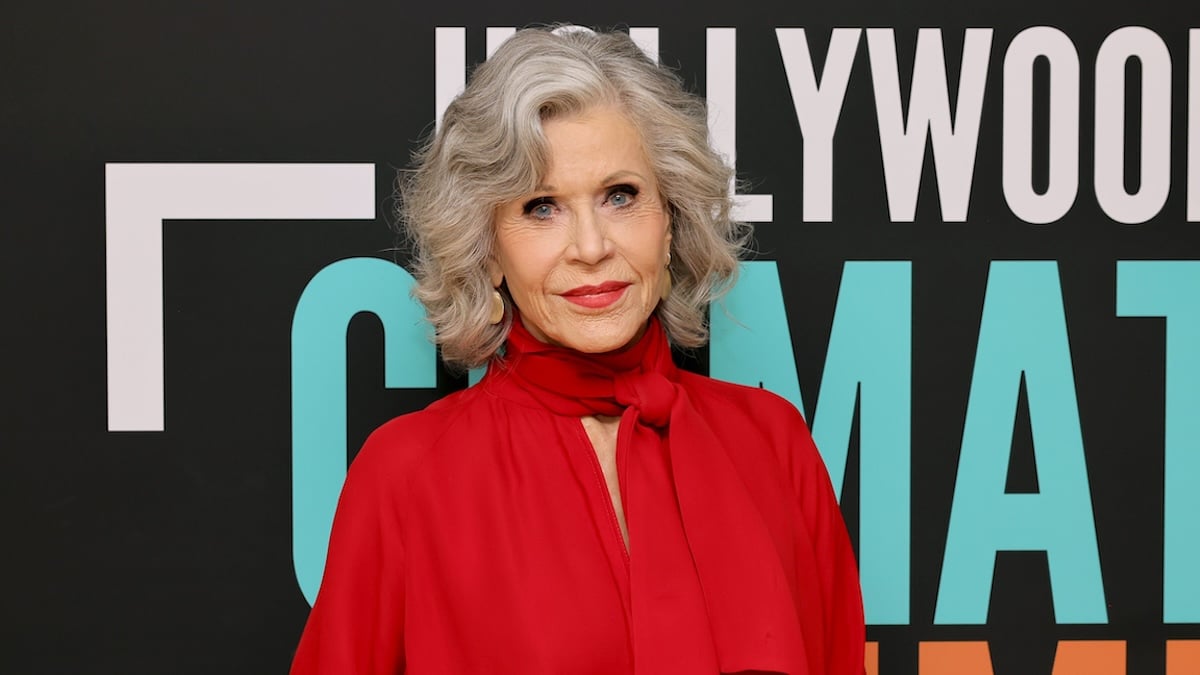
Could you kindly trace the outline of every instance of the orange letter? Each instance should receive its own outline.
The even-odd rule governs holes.
[[[988,642],[921,642],[919,646],[919,675],[993,675]]]
[[[1059,641],[1052,675],[1126,675],[1126,643],[1122,641]]]
[[[878,675],[878,642],[867,642],[865,650],[865,661],[866,675]]]
[[[1189,675],[1195,673],[1200,673],[1200,640],[1168,640],[1166,644],[1166,675]]]

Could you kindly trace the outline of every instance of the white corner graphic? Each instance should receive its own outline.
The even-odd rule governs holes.
[[[179,164],[111,163],[106,165],[106,260],[108,431],[164,431],[163,219],[375,219],[375,164]]]

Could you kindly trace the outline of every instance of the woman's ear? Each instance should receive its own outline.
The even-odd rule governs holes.
[[[499,288],[503,281],[503,271],[499,263],[496,258],[495,254],[494,254],[488,258],[487,265],[487,271],[493,288]]]

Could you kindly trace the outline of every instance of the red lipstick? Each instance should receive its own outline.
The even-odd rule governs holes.
[[[630,284],[626,282],[614,281],[608,281],[598,285],[587,285],[574,288],[559,294],[566,300],[580,306],[590,308],[601,308],[609,306],[620,299]]]

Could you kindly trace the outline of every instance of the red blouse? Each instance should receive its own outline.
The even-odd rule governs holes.
[[[323,581],[293,663],[292,675],[371,673],[663,675],[761,671],[805,675],[861,675],[865,629],[854,557],[829,479],[803,420],[791,404],[768,392],[726,383],[675,369],[662,329],[653,320],[645,338],[624,352],[598,357],[542,345],[515,324],[504,360],[495,362],[481,383],[386,424],[372,435],[350,467],[335,518]],[[598,461],[579,418],[588,414],[620,414],[616,464],[630,541],[627,551]]]

